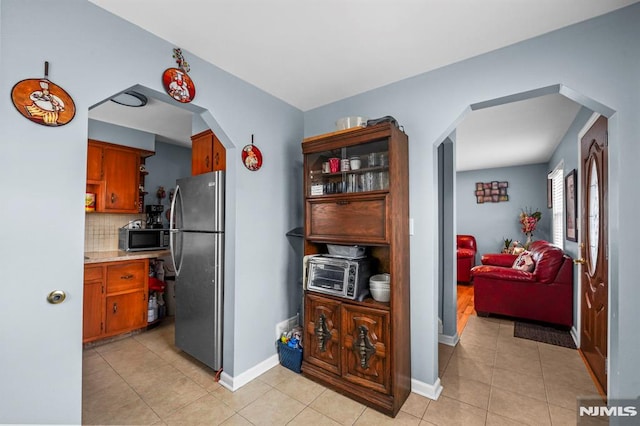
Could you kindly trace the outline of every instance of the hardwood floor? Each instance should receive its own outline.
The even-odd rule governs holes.
[[[460,336],[466,325],[470,316],[477,314],[474,308],[474,291],[472,283],[466,284],[457,283],[457,334]]]

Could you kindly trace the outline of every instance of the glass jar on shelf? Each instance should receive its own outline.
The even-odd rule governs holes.
[[[388,140],[384,139],[367,143],[348,146],[336,149],[309,154],[306,158],[307,166],[310,171],[307,182],[307,196],[319,196],[346,193],[354,193],[385,190],[389,189],[389,171]]]

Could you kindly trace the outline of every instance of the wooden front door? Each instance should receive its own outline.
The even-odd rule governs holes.
[[[581,253],[583,262],[580,274],[581,298],[581,350],[597,380],[606,394],[607,390],[607,375],[608,309],[608,241],[607,182],[608,166],[607,130],[607,118],[600,116],[581,140],[581,186],[582,190],[581,211]]]

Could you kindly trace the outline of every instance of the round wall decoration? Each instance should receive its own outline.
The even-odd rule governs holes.
[[[167,93],[174,99],[182,103],[188,103],[192,101],[195,96],[195,87],[193,82],[187,74],[178,68],[170,68],[165,70],[162,78],[164,87]]]
[[[45,62],[45,77],[38,79],[25,79],[15,84],[11,92],[11,96],[13,104],[20,114],[26,118],[38,124],[53,127],[65,125],[73,119],[75,115],[75,105],[70,95],[63,89],[59,86],[48,80],[48,62]]]
[[[245,146],[242,150],[242,161],[246,168],[252,171],[256,171],[260,169],[262,165],[262,155],[260,150],[254,145],[253,140],[253,134],[251,144]]]
[[[179,68],[170,68],[164,71],[162,78],[164,89],[172,98],[182,103],[189,103],[195,98],[196,90],[193,82],[187,73],[190,69],[188,64],[184,59],[182,55],[181,49],[175,48],[173,57],[175,58]]]

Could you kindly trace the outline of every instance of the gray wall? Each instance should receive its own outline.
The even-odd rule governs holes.
[[[0,87],[0,131],[3,141],[0,145],[0,181],[4,183],[3,204],[11,207],[0,212],[0,221],[13,224],[3,232],[0,253],[3,266],[3,289],[14,296],[12,304],[3,304],[0,325],[3,347],[0,356],[2,384],[0,388],[0,423],[55,423],[76,424],[81,422],[81,349],[84,216],[82,205],[85,189],[89,107],[138,83],[165,96],[160,77],[165,69],[175,65],[172,55],[173,44],[160,39],[86,1],[1,0],[0,7]],[[276,355],[273,342],[275,324],[295,313],[287,301],[291,286],[287,272],[290,248],[284,233],[301,223],[300,195],[289,182],[300,160],[300,144],[303,134],[303,114],[299,110],[183,50],[198,91],[193,103],[207,111],[200,116],[227,147],[227,214],[224,373],[234,378]],[[51,62],[49,78],[72,95],[76,108],[75,119],[63,127],[51,128],[35,124],[16,113],[9,96],[13,85],[22,79],[42,76],[44,60]],[[239,148],[250,142],[251,133],[256,135],[255,144],[263,151],[264,163],[260,171],[252,172],[241,166]],[[46,303],[44,294],[61,287],[70,295],[56,310]],[[54,24],[54,33],[27,28],[36,16]],[[48,218],[47,232],[23,232],[40,223],[44,214]],[[60,360],[65,380],[60,380],[60,372],[49,368],[51,360]],[[35,260],[39,271],[47,271],[47,280],[32,271]]]
[[[336,118],[352,115],[375,117],[393,114],[404,127],[409,137],[410,151],[410,213],[414,220],[414,234],[411,238],[411,263],[412,375],[416,384],[436,385],[438,376],[437,353],[438,266],[437,237],[438,231],[436,145],[443,141],[470,110],[472,104],[560,84],[562,91],[591,109],[609,116],[609,176],[610,352],[609,395],[614,398],[636,396],[640,387],[640,372],[635,368],[640,355],[640,340],[635,328],[640,319],[637,303],[640,298],[640,287],[636,285],[637,275],[633,257],[638,234],[635,217],[640,208],[637,185],[637,166],[640,150],[638,139],[640,132],[640,42],[640,5],[636,4],[610,14],[383,87],[305,113],[305,137],[333,130]]]
[[[166,212],[170,206],[170,191],[175,188],[176,179],[191,176],[191,149],[189,148],[167,143],[157,141],[155,144],[155,155],[151,156],[146,159],[146,168],[149,173],[145,179],[145,189],[148,193],[145,197],[145,205],[154,204],[158,204],[158,199],[156,195],[159,186],[163,186],[165,190],[166,196],[161,202]],[[165,227],[169,227],[169,222],[163,213],[163,222]]]
[[[564,175],[566,177],[571,170],[576,169],[580,174],[579,165],[579,158],[580,154],[579,147],[579,133],[585,126],[593,113],[589,108],[582,107],[579,112],[547,164],[550,171],[563,161]],[[575,258],[579,257],[578,242],[569,241],[565,239],[564,244],[564,250],[570,255]]]
[[[92,119],[88,119],[88,137],[95,140],[152,151],[155,149],[155,135],[150,133],[130,128],[120,126]]]
[[[524,244],[526,237],[522,232],[519,217],[522,210],[530,207],[533,211],[538,210],[543,214],[533,235],[534,240],[546,240],[550,239],[551,210],[547,209],[546,182],[548,171],[547,164],[533,165],[488,169],[462,172],[457,172],[456,179],[457,233],[474,235],[478,246],[478,256],[476,260],[479,264],[481,254],[500,252],[505,238],[519,241]],[[497,181],[508,181],[508,189],[509,201],[496,203],[487,203],[477,204],[475,194],[475,183]]]

